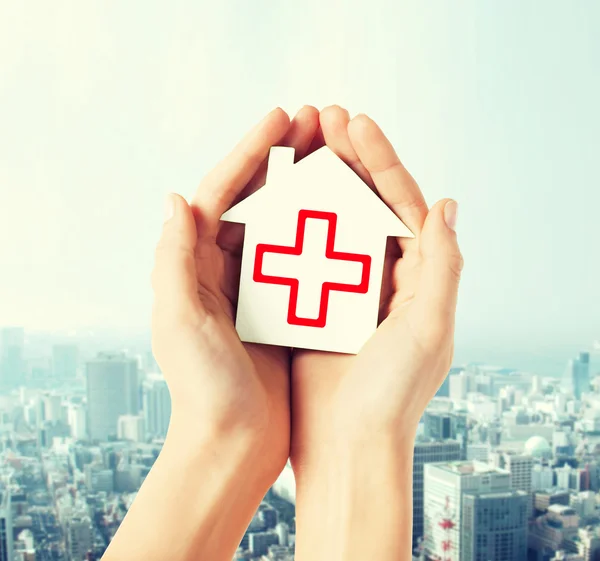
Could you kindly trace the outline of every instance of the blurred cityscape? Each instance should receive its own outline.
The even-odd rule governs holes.
[[[482,364],[468,364],[452,369],[421,420],[414,448],[413,471],[413,558],[446,561],[596,560],[600,558],[600,353],[597,345],[576,355],[566,364],[563,377]],[[119,342],[91,333],[57,334],[30,332],[18,327],[0,327],[0,561],[99,561],[160,451],[171,415],[168,388],[153,358],[147,340]],[[295,489],[292,469],[287,466],[258,509],[235,554],[234,560],[292,561],[295,539]]]

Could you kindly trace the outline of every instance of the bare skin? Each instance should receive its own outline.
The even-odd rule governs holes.
[[[326,144],[355,170],[410,229],[416,238],[388,239],[380,311],[380,324],[375,334],[356,356],[305,350],[294,350],[292,370],[292,436],[291,459],[297,482],[297,559],[410,559],[412,520],[412,460],[414,436],[419,419],[449,370],[453,352],[454,318],[462,260],[454,230],[456,202],[443,199],[429,211],[418,185],[403,166],[388,140],[376,124],[363,114],[350,120],[346,111],[336,106],[321,111],[320,124]]]
[[[173,412],[165,447],[103,559],[187,561],[193,559],[230,560],[258,504],[290,456],[297,480],[297,560],[410,559],[412,441],[419,418],[449,369],[452,356],[456,295],[462,262],[453,227],[456,217],[454,201],[444,200],[428,211],[418,186],[401,164],[379,127],[364,115],[350,120],[343,109],[331,106],[320,113],[313,107],[304,107],[291,122],[282,109],[273,110],[203,181],[189,204],[179,195],[171,195],[153,274],[153,350],[170,388]],[[417,236],[412,240],[389,240],[380,311],[381,326],[357,356],[240,343],[234,325],[243,231],[242,226],[218,222],[223,212],[264,183],[267,154],[272,145],[294,146],[297,159],[326,143],[378,192],[383,200]]]

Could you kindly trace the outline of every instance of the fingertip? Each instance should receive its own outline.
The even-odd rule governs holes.
[[[350,117],[349,116],[349,112],[344,108],[338,105],[329,105],[323,109],[320,113],[319,118],[321,126],[327,127],[338,122],[348,122]]]
[[[184,212],[191,208],[187,201],[183,196],[179,194],[174,192],[170,192],[167,196],[168,205],[172,205],[172,215],[179,215]]]
[[[306,104],[308,105],[303,105],[299,111],[298,112],[296,116],[301,116],[305,118],[311,118],[311,119],[316,117],[318,121],[319,111],[316,107]]]
[[[272,123],[279,128],[285,128],[289,127],[291,121],[289,116],[287,112],[279,106],[278,106],[270,112],[266,117],[265,120]]]
[[[197,239],[197,229],[194,208],[190,206],[185,198],[177,193],[172,192],[167,194],[165,201],[165,217],[163,231],[163,236],[169,236],[176,235],[181,237],[181,241],[185,246],[194,247]]]
[[[309,105],[305,105],[298,111],[292,121],[292,125],[295,123],[301,123],[305,128],[312,129],[314,133],[319,125],[319,111],[314,107]]]
[[[444,207],[444,219],[447,226],[451,231],[456,231],[456,227],[458,211],[458,204],[454,199],[450,199],[445,202]]]
[[[455,232],[456,227],[458,207],[457,201],[451,198],[445,198],[436,202],[432,207],[426,219],[426,223],[435,221],[436,225],[443,225]]]
[[[164,213],[163,222],[165,223],[172,219],[175,213],[176,200],[173,193],[168,193],[165,198],[164,205]]]
[[[380,130],[374,121],[364,113],[359,113],[348,122],[348,133],[352,139],[360,140],[369,136],[372,136]]]

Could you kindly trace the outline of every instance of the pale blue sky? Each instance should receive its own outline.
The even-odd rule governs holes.
[[[458,344],[515,345],[564,343],[587,344],[600,336],[599,182],[596,162],[600,148],[600,4],[594,1],[412,2],[385,1],[289,2],[258,1],[218,2],[39,2],[3,2],[0,12],[0,324],[18,324],[33,328],[65,328],[100,325],[139,330],[148,327],[151,295],[149,281],[154,245],[161,226],[163,197],[170,190],[190,196],[201,177],[255,121],[277,104],[292,112],[306,102],[321,107],[334,102],[373,116],[389,135],[430,202],[448,195],[460,201],[459,236],[466,262],[458,320]]]

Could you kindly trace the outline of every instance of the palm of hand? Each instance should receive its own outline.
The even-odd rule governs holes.
[[[273,143],[294,146],[298,155],[307,150],[318,126],[318,112],[313,108],[304,108],[291,123],[283,111],[277,109],[267,116],[201,184],[189,207],[183,198],[176,197],[178,222],[167,221],[158,247],[154,274],[155,296],[153,315],[153,350],[168,383],[173,404],[173,417],[186,417],[181,424],[195,426],[202,424],[219,435],[247,435],[268,473],[277,474],[289,456],[290,420],[289,401],[290,352],[287,348],[241,343],[235,330],[234,323],[243,236],[242,225],[219,223],[220,216],[235,199],[251,193],[264,179],[268,150]]]

